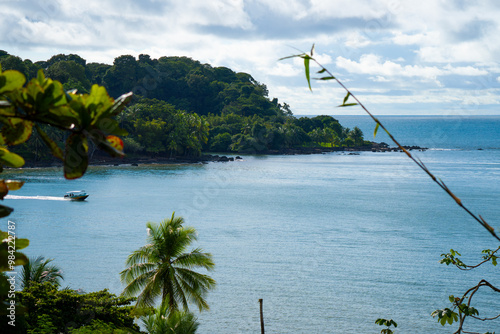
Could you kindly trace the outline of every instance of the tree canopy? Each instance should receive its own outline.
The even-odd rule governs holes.
[[[81,93],[91,93],[93,83],[103,85],[112,97],[118,97],[122,92],[133,91],[135,97],[127,109],[120,117],[120,123],[129,133],[126,142],[130,148],[128,153],[152,156],[197,156],[204,152],[228,152],[265,153],[301,147],[363,146],[365,142],[360,132],[346,130],[336,119],[330,116],[303,117],[295,118],[288,104],[269,97],[267,86],[257,81],[248,73],[238,73],[226,67],[214,67],[186,57],[162,57],[155,59],[144,53],[135,58],[131,55],[122,55],[115,58],[113,64],[90,63],[76,54],[58,54],[45,61],[33,63],[2,51],[0,55],[0,64],[6,69],[17,69],[30,78],[35,77],[37,69],[44,69],[49,76],[60,81],[65,91],[76,89]],[[49,151],[43,148],[36,135],[16,150],[35,161],[48,156]]]

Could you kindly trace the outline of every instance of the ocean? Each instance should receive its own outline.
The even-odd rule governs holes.
[[[213,254],[216,268],[211,274],[219,285],[208,296],[210,310],[197,315],[200,323],[199,333],[256,333],[260,331],[258,299],[262,298],[266,333],[378,333],[382,328],[374,323],[377,318],[393,319],[399,324],[396,333],[452,333],[457,326],[442,326],[430,316],[434,310],[450,306],[448,295],[458,296],[484,278],[500,287],[498,269],[489,264],[467,273],[438,263],[441,255],[453,248],[461,253],[466,264],[480,262],[482,248],[495,249],[499,244],[403,154],[362,152],[358,155],[334,152],[319,155],[243,156],[243,160],[226,163],[91,167],[83,178],[72,181],[64,180],[61,168],[7,170],[3,177],[26,180],[26,185],[3,202],[16,210],[8,218],[16,223],[17,236],[30,239],[27,255],[51,258],[64,270],[64,285],[89,292],[107,288],[118,295],[123,289],[118,276],[129,253],[146,243],[146,221],[159,222],[170,217],[174,211],[198,231],[198,241],[193,245]],[[426,151],[413,151],[463,202],[472,212],[479,214],[495,228],[500,228],[500,117],[381,116],[381,120],[403,145],[427,147]],[[481,316],[500,314],[500,298],[490,291],[479,291],[474,300]],[[374,125],[366,116],[337,116],[343,126],[362,128],[366,140],[373,140]],[[83,188],[91,195],[85,203],[59,200],[65,192]],[[480,332],[500,330],[500,322],[470,321],[467,329]],[[389,141],[380,130],[375,141]],[[6,230],[7,220],[3,219],[0,229]]]

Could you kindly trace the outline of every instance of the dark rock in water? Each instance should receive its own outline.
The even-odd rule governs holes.
[[[112,166],[119,166],[119,164],[115,164]]]
[[[478,148],[478,150],[484,150],[482,148]]]
[[[136,163],[132,163],[131,166],[138,166],[138,164]]]
[[[229,157],[229,161],[234,161],[234,158],[233,157]]]
[[[235,159],[238,160],[242,160],[242,157],[238,156],[236,156]]]
[[[230,161],[228,157],[226,156],[222,156],[216,161],[222,162],[226,162]]]

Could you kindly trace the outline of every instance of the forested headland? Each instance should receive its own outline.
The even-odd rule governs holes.
[[[24,60],[5,51],[0,51],[0,63],[3,71],[13,69],[24,73],[28,80],[35,77],[41,68],[47,77],[61,82],[65,90],[76,90],[80,93],[89,93],[93,84],[103,85],[113,98],[130,91],[134,92],[134,99],[118,117],[119,124],[129,133],[124,137],[125,151],[128,156],[162,157],[167,158],[198,157],[205,152],[265,154],[270,153],[309,152],[313,149],[339,149],[355,147],[369,149],[373,143],[364,140],[362,131],[358,128],[347,129],[331,116],[294,117],[290,105],[269,97],[266,85],[255,80],[250,74],[237,72],[225,67],[213,67],[187,57],[161,57],[153,60],[149,55],[141,54],[137,59],[130,55],[123,55],[114,59],[114,64],[90,63],[76,54],[56,55],[45,61]],[[31,162],[40,162],[52,160],[50,153],[35,131],[28,141],[15,149]],[[57,138],[59,132],[47,126],[43,130],[57,142],[64,142],[64,138]],[[93,146],[90,151],[99,154]]]

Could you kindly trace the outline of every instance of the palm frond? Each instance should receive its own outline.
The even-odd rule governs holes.
[[[203,253],[202,249],[197,248],[188,253],[184,253],[179,256],[173,261],[173,265],[174,265],[186,268],[202,267],[210,271],[214,269],[215,265],[213,261],[211,253]]]
[[[160,297],[162,305],[168,306],[169,314],[180,309],[188,310],[189,303],[194,303],[200,310],[209,308],[204,298],[208,291],[215,287],[215,282],[211,277],[195,272],[196,267],[211,271],[215,266],[211,253],[205,253],[199,247],[189,251],[189,247],[193,241],[197,240],[197,234],[195,229],[191,227],[184,227],[184,218],[175,216],[174,212],[171,218],[163,220],[158,225],[149,221],[146,225],[149,231],[147,240],[148,244],[132,252],[127,259],[126,263],[128,267],[120,273],[120,279],[127,285],[121,295],[130,296],[137,296],[136,308],[153,306]],[[152,318],[143,318],[149,323]]]
[[[28,286],[33,283],[39,283],[50,282],[57,286],[61,285],[59,281],[64,279],[61,269],[58,266],[50,264],[54,259],[45,259],[44,256],[39,256],[37,257],[31,257],[27,264],[23,265],[22,270],[21,268],[20,282],[19,284],[21,289]]]
[[[134,280],[135,278],[149,272],[153,272],[154,270],[157,266],[155,263],[139,263],[132,265],[129,267],[120,272],[120,277],[121,281],[127,283],[127,284]]]

